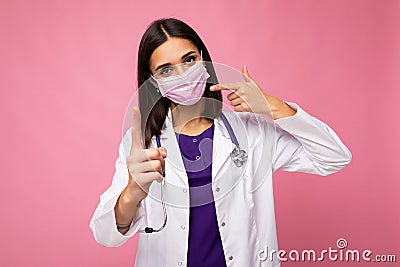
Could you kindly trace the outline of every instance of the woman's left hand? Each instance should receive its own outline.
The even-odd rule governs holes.
[[[277,119],[293,115],[297,112],[291,108],[291,107],[281,100],[266,93],[260,87],[251,77],[245,64],[242,70],[243,75],[246,81],[242,82],[219,84],[210,87],[210,91],[223,90],[235,90],[227,95],[227,97],[236,112],[251,112],[255,113],[266,114],[273,119]]]

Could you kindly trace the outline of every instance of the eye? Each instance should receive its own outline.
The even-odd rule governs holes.
[[[167,74],[171,71],[171,67],[167,67],[163,69],[159,72],[159,75],[163,76]]]
[[[194,62],[196,58],[195,56],[191,56],[187,57],[184,61],[185,64],[189,64]]]

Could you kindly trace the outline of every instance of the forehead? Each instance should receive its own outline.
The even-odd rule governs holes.
[[[197,51],[196,46],[189,40],[182,38],[172,37],[162,44],[155,49],[152,54],[150,58],[150,62],[149,66],[152,71],[159,65],[167,63],[171,63],[172,65],[181,63],[181,57],[188,52],[192,50]]]

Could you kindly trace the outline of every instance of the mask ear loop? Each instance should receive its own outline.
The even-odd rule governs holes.
[[[161,94],[159,88],[157,86],[156,89],[157,93]]]
[[[199,61],[203,62],[204,67],[206,67],[207,64],[206,63],[203,59],[202,54],[202,50],[200,50],[200,52],[201,60]]]
[[[157,81],[155,77],[150,73],[150,76],[152,77],[148,78],[153,80],[153,82],[151,81],[149,82],[152,83],[154,82],[155,83],[157,84]],[[158,87],[153,84],[155,86],[157,93],[161,94]]]

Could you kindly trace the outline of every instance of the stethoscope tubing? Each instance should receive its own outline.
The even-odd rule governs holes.
[[[159,232],[166,226],[167,220],[167,216],[164,199],[164,189],[165,183],[164,178],[161,184],[161,197],[163,210],[164,218],[164,222],[162,226],[158,229],[155,229],[151,227],[147,227],[146,226],[144,230],[139,230],[139,232],[144,233],[148,233]],[[221,110],[220,116],[225,126],[232,141],[236,146],[235,151],[237,150],[241,153],[244,153],[246,159],[248,154],[244,151],[240,149],[238,141],[234,132],[231,126],[223,112]],[[156,139],[157,147],[161,147],[161,143],[159,135],[156,135]],[[164,170],[162,174],[165,179],[165,172]],[[236,166],[241,166],[242,164],[238,165]]]

